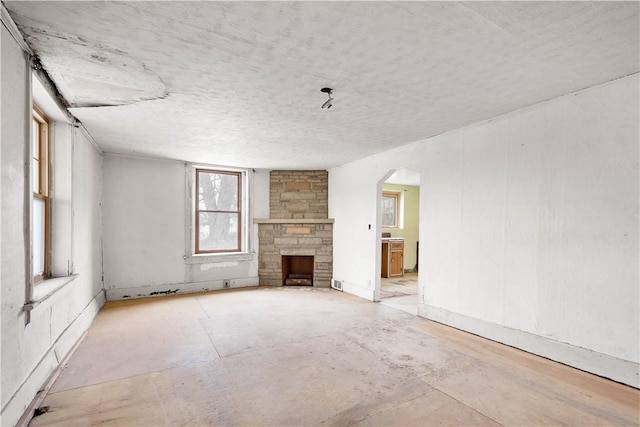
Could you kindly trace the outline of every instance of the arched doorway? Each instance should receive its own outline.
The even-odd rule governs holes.
[[[400,168],[389,171],[377,184],[378,203],[377,218],[376,283],[374,296],[374,300],[389,306],[412,314],[417,315],[419,300],[419,270],[418,266],[419,248],[420,200],[420,174],[404,168]]]

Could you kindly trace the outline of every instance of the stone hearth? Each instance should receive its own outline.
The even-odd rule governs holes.
[[[258,226],[259,252],[259,276],[260,286],[282,286],[285,282],[283,275],[283,256],[313,256],[313,273],[312,284],[316,287],[329,287],[332,274],[333,219],[327,218],[327,191],[328,183],[326,171],[272,171],[270,177],[270,219],[255,219]]]

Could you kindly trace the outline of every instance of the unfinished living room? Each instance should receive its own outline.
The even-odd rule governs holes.
[[[1,56],[0,399],[1,426],[313,426],[640,425],[640,2],[326,2],[2,1]]]

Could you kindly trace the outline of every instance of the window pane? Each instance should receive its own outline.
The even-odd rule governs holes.
[[[32,142],[32,157],[36,159],[39,159],[40,154],[39,145],[39,123],[34,119],[32,119],[32,136],[31,134]]]
[[[382,226],[395,227],[396,225],[396,208],[397,198],[392,196],[382,196]]]
[[[33,159],[32,162],[32,166],[33,183],[32,185],[34,194],[35,193],[40,193],[40,165],[38,160]]]
[[[199,251],[239,250],[238,245],[238,233],[239,213],[221,213],[201,212],[199,215]]]
[[[202,171],[198,172],[199,194],[199,209],[204,210],[231,211],[238,211],[238,184],[239,182],[238,175],[232,174],[214,173]]]
[[[33,252],[33,274],[36,275],[43,274],[44,270],[44,262],[45,256],[44,249],[45,227],[45,201],[34,197],[33,204],[33,232],[32,236]]]

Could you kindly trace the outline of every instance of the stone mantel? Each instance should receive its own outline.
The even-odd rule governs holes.
[[[260,224],[330,224],[334,223],[334,218],[324,218],[320,219],[314,218],[291,218],[285,219],[273,218],[256,218],[253,223]]]

